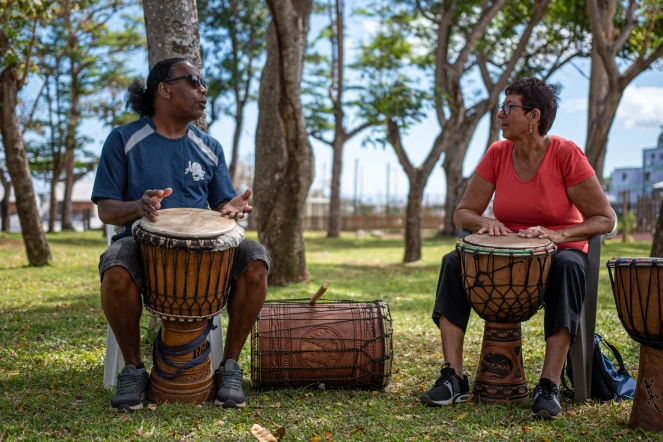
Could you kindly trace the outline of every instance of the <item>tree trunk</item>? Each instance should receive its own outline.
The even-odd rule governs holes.
[[[63,196],[62,207],[61,230],[73,230],[72,207],[72,199],[74,180],[75,154],[73,149],[67,149],[64,156],[65,183]]]
[[[342,164],[342,160],[344,141],[337,136],[334,141],[333,148],[333,159],[331,183],[331,195],[329,209],[328,228],[327,237],[339,237],[341,229],[341,186]]]
[[[0,169],[0,180],[2,184],[4,192],[3,198],[0,202],[1,219],[1,223],[0,230],[3,232],[9,232],[10,230],[9,200],[12,186],[11,181],[7,179],[4,173],[4,170]]]
[[[585,146],[585,152],[589,163],[595,171],[598,179],[603,183],[603,172],[609,132],[613,122],[620,101],[623,95],[623,91],[611,90],[604,64],[595,47],[591,48],[591,68],[588,109],[587,136]]]
[[[235,178],[237,161],[242,128],[243,128],[243,104],[237,101],[237,110],[235,118],[236,122],[236,126],[233,139],[233,144],[231,156],[231,160],[229,168],[229,172],[231,181],[235,186]]]
[[[51,181],[51,189],[49,197],[49,210],[48,233],[55,233],[55,222],[57,218],[58,211],[57,210],[58,206],[56,190],[57,185],[59,181],[59,174],[58,177],[54,177]]]
[[[272,256],[272,266],[269,277],[270,284],[281,285],[293,282],[308,281],[303,235],[303,221],[306,198],[313,178],[313,154],[308,138],[301,102],[301,84],[312,0],[267,0],[273,20],[269,27],[267,39],[267,59],[261,78],[259,101],[259,114],[256,134],[255,193],[254,201],[259,214],[257,223],[259,239]]]
[[[165,59],[176,57],[183,57],[188,59],[202,71],[202,65],[196,0],[143,0],[143,6],[147,41],[148,57],[150,69],[158,62]],[[205,112],[200,118],[193,123],[197,128],[207,132],[207,118]]]
[[[463,118],[462,122],[454,125],[445,127],[444,131],[451,131],[452,136],[445,139],[445,142],[448,147],[445,150],[445,157],[443,163],[443,168],[445,172],[447,189],[446,192],[444,226],[443,233],[447,235],[456,235],[456,227],[453,220],[454,213],[467,185],[467,181],[462,177],[462,167],[472,134],[474,133],[480,117],[474,116]]]
[[[16,74],[13,68],[6,68],[0,75],[0,100],[1,106],[0,131],[2,135],[5,150],[7,166],[15,192],[16,204],[29,263],[32,266],[44,266],[52,261],[51,253],[42,226],[38,209],[29,166],[26,155],[25,146],[16,113],[18,86]]]
[[[421,173],[417,173],[410,181],[410,189],[408,195],[406,214],[405,247],[404,263],[419,261],[422,257],[421,249],[422,247],[422,237],[421,233],[422,225],[422,203],[423,193],[428,176],[424,177]]]

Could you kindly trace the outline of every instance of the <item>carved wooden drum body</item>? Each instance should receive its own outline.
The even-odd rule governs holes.
[[[543,305],[543,295],[556,246],[551,241],[544,239],[523,239],[514,234],[498,237],[484,235],[469,235],[459,240],[457,247],[461,265],[461,276],[465,294],[475,312],[486,321],[479,368],[474,386],[474,392],[483,402],[528,401],[528,391],[522,355],[522,341],[521,322],[530,319]]]
[[[159,211],[158,222],[152,222],[144,218],[134,224],[132,229],[134,237],[139,246],[143,273],[143,297],[146,308],[152,313],[162,318],[162,327],[157,334],[153,351],[153,366],[148,393],[150,400],[161,402],[204,402],[214,397],[214,382],[209,343],[206,338],[211,330],[211,317],[220,313],[228,298],[230,274],[236,248],[244,237],[243,229],[233,220],[221,216],[218,212],[201,209],[165,209]]]
[[[663,432],[663,297],[662,293],[663,283],[663,258],[615,258],[607,262],[614,297],[619,318],[631,338],[640,344],[640,356],[637,385],[628,427],[635,428],[639,427],[651,432]]]
[[[302,387],[322,384],[326,387],[384,388],[390,380],[392,360],[392,322],[388,305],[380,301],[369,302],[321,301],[312,305],[305,300],[277,300],[265,302],[251,336],[251,381],[254,388]]]

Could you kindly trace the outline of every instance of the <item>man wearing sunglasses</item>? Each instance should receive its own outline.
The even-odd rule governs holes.
[[[149,378],[140,354],[140,319],[142,311],[141,287],[142,278],[137,245],[130,233],[132,223],[143,216],[157,223],[160,208],[210,208],[233,218],[241,218],[252,209],[248,202],[252,192],[248,188],[243,195],[236,196],[219,142],[190,124],[202,116],[206,106],[207,85],[198,69],[187,59],[175,58],[161,61],[150,70],[146,85],[140,80],[134,80],[128,91],[127,106],[142,118],[114,129],[104,143],[91,200],[98,205],[100,219],[105,223],[124,227],[101,257],[99,265],[102,307],[117,340],[126,364],[119,375],[117,391],[111,401],[112,408],[136,410],[141,408]],[[226,407],[245,407],[245,397],[242,387],[243,371],[237,362],[242,348],[256,320],[265,299],[270,258],[263,246],[246,238],[237,249],[231,274],[231,295],[228,302],[229,321],[222,364],[215,370],[216,404]]]

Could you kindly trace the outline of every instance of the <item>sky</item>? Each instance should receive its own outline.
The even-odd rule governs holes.
[[[663,68],[647,70],[634,80],[625,91],[610,133],[605,164],[605,176],[609,175],[616,167],[641,166],[641,149],[655,146],[663,123]],[[388,144],[385,149],[361,146],[364,132],[345,144],[343,159],[343,171],[341,183],[343,197],[353,198],[355,190],[362,199],[383,202],[387,194],[387,169],[389,169],[389,195],[391,200],[405,201],[408,190],[408,181],[393,150]],[[562,85],[560,108],[550,133],[571,140],[584,149],[587,125],[587,102],[589,81],[580,71],[589,74],[589,61],[580,59],[574,66],[568,65],[557,72],[549,81]],[[411,128],[403,138],[403,144],[414,166],[420,165],[432,147],[433,141],[439,132],[439,126],[432,108],[425,119]],[[328,196],[331,176],[332,153],[330,147],[311,138],[315,159],[315,176],[311,190],[321,190]],[[488,115],[482,119],[473,136],[463,167],[464,176],[470,175],[483,155],[488,134]],[[258,112],[256,103],[250,103],[247,108],[239,155],[241,161],[252,161]],[[362,18],[351,17],[347,20],[348,54],[345,60],[351,60],[354,47],[376,30],[376,23]],[[441,165],[443,156],[432,172],[425,190],[424,201],[442,202],[446,191],[444,175]],[[223,117],[208,129],[223,145],[226,158],[230,158],[234,123],[229,117]],[[109,130],[98,121],[85,120],[79,129],[94,140],[88,148],[99,153]],[[137,75],[147,78],[147,55],[141,52],[132,59],[131,64]],[[309,38],[313,38],[325,21],[319,18],[312,18]],[[28,96],[40,86],[39,80],[32,80],[26,92]],[[355,183],[355,163],[359,167]]]

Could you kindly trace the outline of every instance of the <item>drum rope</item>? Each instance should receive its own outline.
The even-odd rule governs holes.
[[[210,332],[217,328],[210,319],[204,332],[190,342],[177,346],[165,346],[161,339],[161,328],[157,334],[153,346],[153,369],[162,377],[169,380],[173,380],[184,371],[191,368],[199,365],[207,359],[211,352],[211,346],[207,345],[206,349],[197,357],[193,358],[182,365],[181,365],[167,358],[172,357],[183,356],[193,352],[199,348],[205,343]],[[167,373],[158,368],[157,359],[169,366],[177,369],[176,373]]]
[[[484,319],[490,315],[490,320],[497,322],[520,322],[527,319],[538,310],[545,307],[543,296],[545,285],[543,278],[545,266],[551,254],[542,255],[533,250],[527,251],[530,259],[526,260],[521,259],[526,252],[516,253],[512,251],[500,253],[504,256],[508,256],[508,263],[504,265],[496,265],[493,250],[487,252],[474,249],[471,254],[474,266],[474,275],[469,275],[463,271],[462,278],[466,297],[476,312]],[[524,282],[515,281],[514,266],[526,264]],[[496,273],[508,269],[507,282],[502,284],[497,284],[494,277]],[[466,254],[462,245],[457,250],[459,255],[462,269],[466,268]],[[537,281],[528,285],[533,267],[538,269],[538,276]],[[481,257],[487,257],[485,270],[481,263]],[[511,292],[516,297],[508,297]]]

